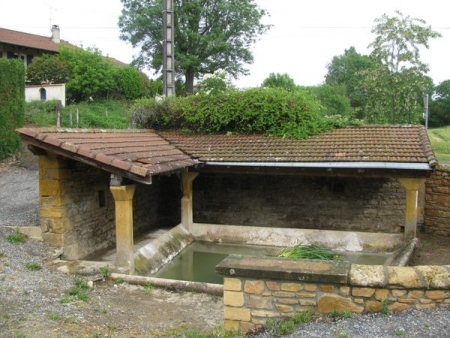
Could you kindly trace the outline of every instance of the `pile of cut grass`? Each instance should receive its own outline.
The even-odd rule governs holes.
[[[281,257],[297,259],[307,259],[328,260],[339,260],[339,256],[332,252],[331,250],[314,245],[305,245],[300,244],[280,250],[277,254],[277,257]]]

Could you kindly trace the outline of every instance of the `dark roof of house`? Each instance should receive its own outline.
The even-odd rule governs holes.
[[[289,139],[256,135],[199,135],[183,134],[178,132],[145,130],[119,130],[48,128],[24,128],[18,129],[24,141],[38,148],[46,150],[96,166],[112,172],[119,171],[139,181],[151,180],[152,175],[171,172],[201,164],[225,166],[257,166],[319,168],[362,168],[400,170],[430,171],[437,163],[424,126],[364,126],[341,128],[304,139]]]
[[[191,158],[159,136],[152,130],[117,130],[49,128],[22,128],[18,130],[24,140],[35,147],[47,150],[97,167],[129,173],[130,178],[142,181],[151,180],[152,175],[171,172],[198,164],[198,161]]]
[[[192,135],[173,132],[158,132],[165,139],[188,154],[202,162],[323,162],[375,162],[408,163],[425,163],[433,166],[436,162],[425,128],[421,126],[373,126],[352,127],[340,128],[304,139],[281,138],[258,135]]]
[[[34,34],[11,30],[0,27],[0,43],[4,43],[24,47],[33,48],[49,52],[58,53],[58,48],[59,44],[52,41],[50,37],[43,36]],[[124,66],[128,64],[109,56],[103,56],[104,60],[110,60],[112,64],[119,66]],[[62,44],[73,47],[78,47],[69,42],[61,39],[60,42]]]
[[[0,42],[19,46],[39,49],[56,53],[58,52],[58,44],[52,41],[50,37],[42,36],[23,32],[0,28]],[[61,42],[71,45],[68,42],[61,40]]]

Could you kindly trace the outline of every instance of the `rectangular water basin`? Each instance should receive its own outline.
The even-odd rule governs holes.
[[[219,275],[215,273],[215,267],[230,254],[235,254],[249,256],[275,256],[281,247],[251,245],[210,242],[195,241],[182,250],[172,261],[168,263],[157,272],[149,276],[169,279],[200,282],[219,284],[223,284],[223,276]],[[361,253],[337,252],[341,259],[348,261],[352,264],[358,264],[381,265],[388,264],[392,257],[393,253]]]

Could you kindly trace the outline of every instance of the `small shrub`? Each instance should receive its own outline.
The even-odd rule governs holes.
[[[352,316],[352,312],[348,310],[341,312],[334,309],[334,310],[329,313],[330,317],[335,318],[351,318]]]
[[[107,265],[102,267],[98,270],[100,270],[100,274],[102,277],[102,278],[106,279],[110,277],[111,273],[109,265]]]
[[[388,301],[389,300],[385,299],[382,301],[381,308],[380,312],[385,315],[389,315],[390,313]]]
[[[21,233],[19,229],[17,227],[16,230],[12,233],[8,234],[5,238],[9,243],[14,244],[22,244],[26,242],[28,238],[25,234]]]
[[[5,253],[1,252],[0,253],[0,259],[3,258],[7,257]]]
[[[116,284],[120,284],[124,283],[124,282],[123,278],[119,277],[120,278],[115,279],[114,283]]]
[[[59,320],[61,319],[60,315],[54,312],[51,312],[47,313],[47,318],[51,320]]]
[[[311,313],[307,311],[296,314],[291,318],[284,320],[276,321],[271,319],[267,320],[265,327],[269,330],[272,335],[276,336],[280,336],[290,334],[294,331],[295,327],[300,324],[305,323],[309,321],[311,317]]]
[[[147,294],[151,294],[153,290],[153,285],[150,283],[148,282],[144,284],[144,290]]]
[[[87,289],[89,288],[86,282],[81,278],[77,278],[75,282],[75,286],[79,289]]]
[[[25,266],[28,270],[33,271],[37,271],[42,269],[41,265],[35,262],[28,262],[30,263],[26,263]]]

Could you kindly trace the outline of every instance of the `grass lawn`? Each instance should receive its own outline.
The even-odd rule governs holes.
[[[443,163],[450,163],[450,125],[445,127],[437,128],[428,130],[428,135],[435,154],[439,161]]]

